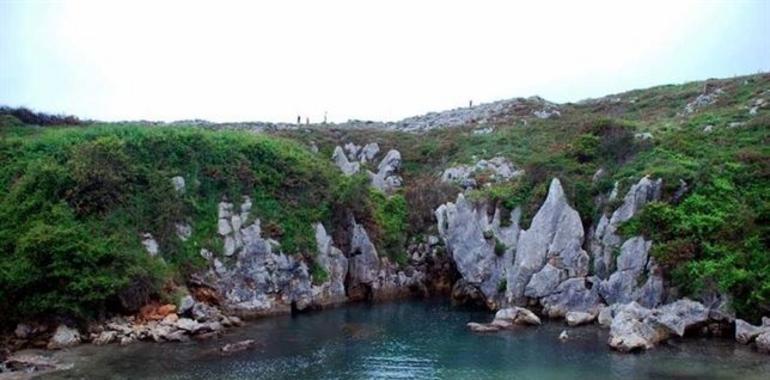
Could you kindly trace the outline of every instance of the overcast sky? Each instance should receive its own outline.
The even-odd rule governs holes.
[[[0,1],[0,104],[106,120],[144,119],[165,120],[200,118],[216,121],[261,120],[291,122],[300,114],[319,122],[326,110],[331,121],[350,119],[394,120],[421,113],[466,105],[471,98],[476,103],[520,96],[538,95],[562,103],[653,85],[770,71],[770,0],[568,1],[350,1],[176,2],[154,1]]]

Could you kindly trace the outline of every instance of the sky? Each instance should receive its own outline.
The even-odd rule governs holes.
[[[0,0],[0,104],[102,120],[183,120],[295,122],[297,114],[319,122],[326,112],[329,121],[362,120],[397,120],[422,113],[514,97],[539,95],[551,101],[566,102],[657,85],[770,71],[770,0],[487,1],[483,0],[291,1],[70,1]]]

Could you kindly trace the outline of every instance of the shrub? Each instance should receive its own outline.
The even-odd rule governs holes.
[[[75,185],[69,190],[66,196],[68,201],[79,215],[84,215],[92,213],[103,213],[121,201],[126,193],[130,192],[130,185],[133,179],[133,168],[130,163],[122,142],[115,137],[107,136],[81,144],[75,147],[67,166]]]
[[[497,238],[495,238],[495,244],[494,251],[497,256],[500,257],[504,255],[507,248],[505,244]]]

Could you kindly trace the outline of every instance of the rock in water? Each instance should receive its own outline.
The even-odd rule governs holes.
[[[229,354],[246,350],[255,346],[257,341],[249,339],[233,343],[227,344],[221,348],[221,351],[226,354]]]
[[[765,353],[769,353],[770,355],[770,331],[761,334],[756,338],[756,342],[757,348],[760,352]]]
[[[490,324],[482,324],[474,322],[470,322],[466,324],[468,325],[467,326],[471,331],[476,332],[492,332],[499,331],[500,327]]]
[[[770,332],[770,326],[754,326],[743,320],[737,319],[735,322],[735,337],[738,342],[742,344],[748,344],[752,342],[755,338],[764,333]]]
[[[78,331],[63,324],[58,326],[53,336],[50,340],[48,344],[48,349],[59,349],[73,346],[79,344],[81,341],[81,337]]]
[[[577,326],[590,323],[596,318],[596,314],[587,313],[585,312],[568,312],[565,317],[566,322],[570,326]]]
[[[564,330],[560,333],[559,338],[561,341],[565,341],[569,339],[569,338],[568,334],[566,330]]]

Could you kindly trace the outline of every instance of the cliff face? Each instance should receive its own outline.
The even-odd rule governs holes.
[[[461,193],[456,202],[440,206],[436,211],[440,236],[444,239],[465,287],[469,285],[478,289],[491,309],[514,305],[526,305],[536,302],[550,317],[563,317],[569,312],[586,312],[596,315],[601,306],[636,301],[649,308],[660,305],[665,298],[663,280],[654,260],[648,254],[652,243],[639,236],[623,240],[616,232],[619,224],[633,217],[645,204],[659,196],[662,182],[644,177],[628,191],[621,206],[608,218],[603,215],[594,234],[587,240],[579,213],[570,206],[558,179],[552,180],[545,200],[532,220],[530,227],[524,230],[519,227],[520,210],[513,210],[511,226],[500,228],[499,209],[490,221],[484,206],[474,206]],[[494,241],[503,242],[507,248],[502,255],[495,255]],[[592,256],[595,261],[592,269],[589,264]],[[584,250],[586,246],[590,247],[590,254]],[[605,268],[613,268],[608,275]],[[621,252],[616,257],[612,255],[617,251]]]

